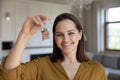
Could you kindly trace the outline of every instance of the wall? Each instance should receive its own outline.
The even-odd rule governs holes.
[[[48,40],[42,41],[41,35],[41,31],[40,31],[34,35],[32,37],[28,43],[26,49],[25,49],[22,61],[25,62],[30,60],[30,55],[33,54],[41,54],[48,53],[52,52],[52,25],[55,18],[58,14],[65,12],[70,12],[70,6],[67,6],[63,4],[57,4],[44,2],[40,1],[36,1],[26,0],[27,1],[21,0],[10,0],[12,1],[6,0],[2,0],[2,27],[1,32],[2,30],[1,36],[2,34],[1,39],[3,41],[13,41],[15,44],[15,42],[20,31],[25,20],[27,16],[32,16],[36,15],[41,14],[47,15],[51,17],[51,21],[47,23],[48,31],[49,29],[51,36],[50,34],[50,39]],[[4,17],[4,13],[7,11],[9,11],[11,15],[11,19],[10,21],[6,21]],[[8,55],[9,51],[10,50],[4,50],[6,51],[2,51],[2,57]]]
[[[2,44],[1,46],[1,30],[0,32],[0,61],[1,59],[2,55],[1,52],[2,54],[1,48]],[[0,31],[1,29],[1,0],[0,1]]]
[[[102,4],[103,8],[108,9],[106,8],[116,7],[120,7],[120,0],[103,0]]]
[[[98,45],[100,42],[101,41],[98,36],[99,36],[99,32],[98,34],[99,31],[101,35],[101,30],[99,28],[101,25],[101,21],[100,23],[101,19],[100,13],[101,9],[101,3],[99,2],[94,2],[90,5],[92,6],[88,9],[86,11],[87,14],[85,15],[86,19],[85,18],[86,23],[85,21],[86,25],[85,23],[85,28],[87,39],[86,44],[87,42],[86,47],[88,52],[92,52],[97,53],[99,48],[98,49]]]

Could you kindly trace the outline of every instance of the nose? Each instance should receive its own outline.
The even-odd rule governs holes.
[[[63,41],[66,42],[68,42],[70,39],[68,35],[64,35]]]

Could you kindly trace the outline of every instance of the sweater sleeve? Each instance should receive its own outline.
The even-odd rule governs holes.
[[[40,66],[38,65],[40,65],[40,59],[36,59],[30,62],[25,63],[21,63],[18,67],[10,71],[8,71],[3,68],[4,64],[4,63],[1,64],[0,69],[0,77],[1,79],[0,80],[2,79],[3,80],[36,80],[38,77],[38,72],[41,72],[38,70],[40,70]],[[37,68],[39,67],[39,69]]]

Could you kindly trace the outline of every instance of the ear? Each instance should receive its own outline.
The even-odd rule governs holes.
[[[79,33],[79,40],[81,40],[82,36],[82,29]]]

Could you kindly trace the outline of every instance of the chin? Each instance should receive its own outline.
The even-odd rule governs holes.
[[[65,53],[69,54],[74,51],[74,50],[70,48],[71,49],[65,49],[61,51],[64,53]]]

